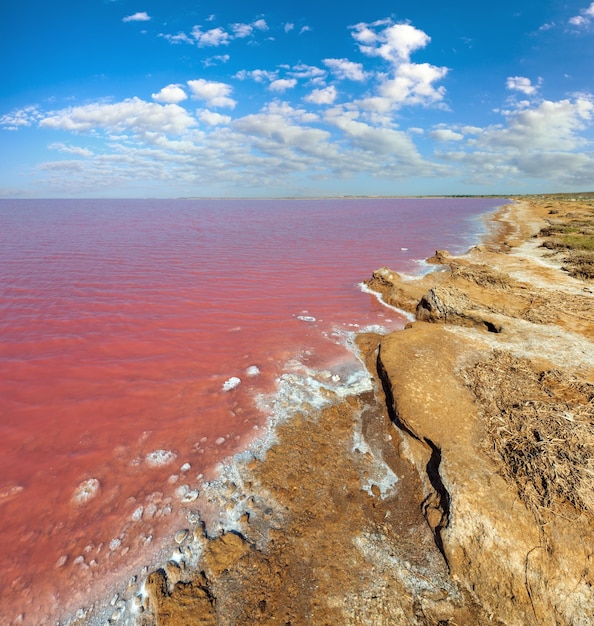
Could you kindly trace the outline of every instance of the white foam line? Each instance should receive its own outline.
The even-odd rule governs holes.
[[[370,294],[376,297],[379,303],[388,308],[397,312],[408,320],[413,321],[415,320],[415,316],[408,312],[387,303],[383,300],[380,293],[373,290],[363,283],[359,283],[359,286],[362,292]]]

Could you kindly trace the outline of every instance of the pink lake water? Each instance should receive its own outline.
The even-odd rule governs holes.
[[[268,417],[256,398],[275,393],[280,375],[296,364],[335,373],[354,359],[345,346],[344,336],[365,327],[402,328],[403,319],[357,285],[383,264],[406,274],[423,271],[420,262],[440,247],[460,254],[478,240],[485,226],[481,217],[503,202],[498,199],[443,199],[225,200],[0,200],[0,555],[0,623],[50,624],[96,598],[111,580],[124,579],[154,555],[192,504],[193,493],[214,476],[216,464],[245,447],[265,424]]]

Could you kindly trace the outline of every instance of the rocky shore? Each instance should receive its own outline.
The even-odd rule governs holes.
[[[594,198],[553,196],[520,199],[497,214],[489,239],[459,258],[440,250],[431,260],[436,270],[421,278],[401,276],[388,268],[378,269],[366,283],[388,303],[414,315],[416,321],[388,336],[360,335],[357,344],[371,376],[370,391],[342,400],[333,397],[328,408],[309,410],[278,425],[274,444],[261,455],[246,456],[223,480],[211,505],[227,511],[231,525],[196,523],[176,534],[176,557],[148,576],[140,594],[108,621],[153,626],[267,624],[364,625],[591,624],[594,613],[594,272]]]

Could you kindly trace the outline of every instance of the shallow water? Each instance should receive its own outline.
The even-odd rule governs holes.
[[[402,327],[403,319],[360,290],[358,283],[381,265],[412,274],[423,269],[419,262],[441,247],[460,253],[479,238],[483,225],[480,216],[498,204],[492,199],[242,200],[0,201],[0,514],[4,531],[0,535],[0,616],[6,621],[23,614],[24,623],[41,624],[92,600],[111,580],[126,577],[154,554],[190,506],[201,481],[213,477],[216,463],[243,448],[258,433],[268,417],[255,398],[275,392],[280,375],[305,366],[345,381],[352,357],[344,345],[347,334],[372,324],[389,329]]]

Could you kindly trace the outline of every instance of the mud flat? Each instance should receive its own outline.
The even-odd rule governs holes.
[[[415,319],[405,330],[386,335],[360,334],[356,343],[369,375],[353,393],[324,390],[327,401],[278,422],[267,445],[247,451],[223,472],[219,481],[201,492],[194,512],[172,540],[172,556],[127,597],[118,601],[108,623],[153,626],[268,624],[364,625],[591,624],[594,607],[594,300],[590,260],[594,265],[594,199],[584,195],[521,198],[498,213],[489,239],[459,258],[440,250],[431,260],[436,270],[419,279],[380,267],[366,283],[388,304],[409,312]]]

